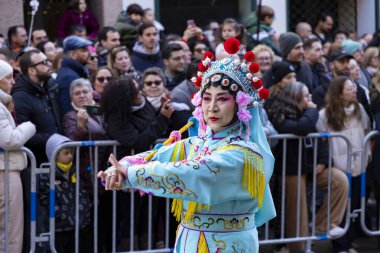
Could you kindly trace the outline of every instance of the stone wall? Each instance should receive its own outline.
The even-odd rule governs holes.
[[[23,1],[21,0],[0,0],[0,7],[1,5],[0,14],[0,33],[2,33],[6,38],[7,36],[7,32],[9,27],[15,25],[24,25],[24,20]]]

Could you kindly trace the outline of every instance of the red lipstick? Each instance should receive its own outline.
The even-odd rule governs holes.
[[[217,121],[219,118],[214,117],[210,117],[210,120],[213,122]]]

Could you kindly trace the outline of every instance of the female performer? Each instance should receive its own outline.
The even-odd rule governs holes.
[[[200,73],[193,81],[201,90],[193,97],[193,103],[197,106],[193,114],[199,121],[198,135],[161,147],[148,163],[143,158],[154,150],[131,157],[125,157],[119,163],[112,154],[109,159],[113,166],[106,171],[98,174],[105,184],[105,189],[113,189],[116,182],[123,188],[133,188],[161,197],[174,198],[172,210],[177,219],[181,221],[176,237],[175,252],[258,252],[258,238],[256,228],[275,216],[274,208],[268,184],[273,168],[273,158],[259,119],[258,106],[268,94],[267,90],[262,88],[262,82],[251,73],[258,73],[259,68],[257,64],[252,62],[254,57],[252,51],[245,54],[245,62],[241,63],[232,56],[219,61],[211,62],[212,55],[205,53],[205,60],[199,65]],[[225,48],[228,53],[235,54],[239,49],[240,43],[235,39],[226,40]]]

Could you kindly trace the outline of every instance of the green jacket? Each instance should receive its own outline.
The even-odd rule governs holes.
[[[271,36],[275,33],[274,29],[270,26],[261,21],[258,29],[257,24],[258,26],[258,19],[256,15],[257,14],[253,12],[244,20],[244,24],[249,34],[250,34],[256,45],[259,44],[264,44],[268,46],[273,50],[276,55],[281,56],[281,54],[280,49],[276,46],[272,40]],[[257,35],[259,35],[259,39],[257,41]]]
[[[120,36],[120,41],[121,45],[127,46],[130,51],[132,51],[133,46],[136,41],[138,37],[138,29],[141,24],[137,24],[133,22],[125,11],[121,11],[117,18],[117,19],[114,25],[114,28],[119,32]]]

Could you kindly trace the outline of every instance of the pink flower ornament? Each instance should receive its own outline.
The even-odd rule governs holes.
[[[200,105],[202,100],[201,96],[201,92],[199,90],[194,96],[191,101],[194,106],[198,106]]]
[[[237,93],[236,100],[237,105],[238,103],[239,108],[246,108],[248,104],[250,104],[253,100],[253,98],[251,96],[244,92],[240,91]]]
[[[239,112],[238,110],[237,115],[239,119],[239,120],[246,123],[249,122],[252,117],[250,113],[247,109],[243,108],[239,108]]]

